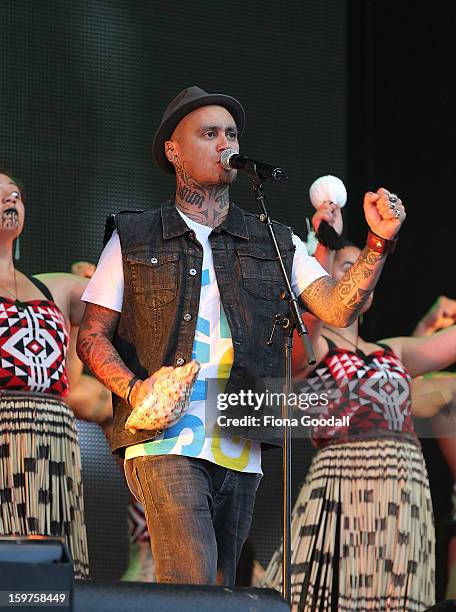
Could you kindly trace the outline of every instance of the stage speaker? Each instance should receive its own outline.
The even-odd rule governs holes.
[[[68,549],[63,539],[43,536],[16,537],[12,536],[0,536],[0,607],[5,606],[18,607],[22,610],[59,611],[72,611],[74,573],[72,560]]]
[[[133,583],[126,582],[116,583],[98,583],[76,580],[74,590],[74,612],[145,612],[215,612],[286,612],[290,608],[277,592],[271,589],[261,589],[242,587],[232,588],[216,586],[179,585],[161,584]]]
[[[435,605],[430,608],[427,609],[423,612],[455,612],[456,610],[456,599],[451,599],[453,600],[447,600],[436,603]]]

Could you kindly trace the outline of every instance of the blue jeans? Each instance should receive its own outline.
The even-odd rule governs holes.
[[[156,455],[133,458],[132,473],[144,506],[158,582],[182,584],[215,584],[234,585],[237,564],[243,544],[249,533],[257,487],[261,478],[259,474],[244,473],[221,467],[205,460],[177,455]]]

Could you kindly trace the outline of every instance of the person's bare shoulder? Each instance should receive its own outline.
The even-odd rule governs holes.
[[[87,278],[80,277],[73,274],[62,272],[55,272],[51,273],[46,273],[35,275],[35,277],[46,285],[50,291],[56,304],[62,311],[67,320],[72,321],[75,317],[71,315],[71,310],[79,307],[78,303],[81,299],[83,293],[88,282]],[[83,310],[83,305],[80,306]]]

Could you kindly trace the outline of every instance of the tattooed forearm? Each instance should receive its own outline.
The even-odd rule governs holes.
[[[376,284],[385,260],[385,257],[365,246],[355,264],[346,272],[341,280],[337,282],[329,276],[325,276],[313,282],[302,293],[301,298],[312,313],[326,323],[336,326],[344,327],[349,325],[356,319]]]
[[[371,278],[374,273],[375,264],[381,259],[381,255],[366,247],[361,253],[354,265],[350,268],[338,284],[338,292],[342,299],[350,298],[363,283]],[[370,286],[369,283],[369,292],[373,289],[374,285]],[[378,271],[380,272],[381,266]],[[378,275],[375,281],[376,282]]]
[[[176,174],[176,204],[181,211],[193,220],[197,222],[211,227],[215,227],[223,222],[229,210],[229,187],[226,183],[204,185],[199,183],[190,175],[177,155],[173,158]]]
[[[77,353],[81,360],[85,363],[100,382],[121,397],[126,397],[128,384],[134,374],[124,363],[112,344],[112,339],[117,326],[120,314],[115,311],[94,304],[88,303],[79,330],[77,344]]]

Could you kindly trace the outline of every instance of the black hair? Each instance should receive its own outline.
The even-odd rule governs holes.
[[[342,241],[343,245],[342,248],[352,247],[362,250],[362,248],[357,244],[350,240],[344,236],[341,236]]]

